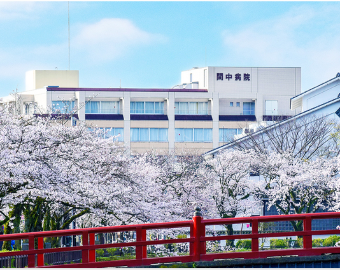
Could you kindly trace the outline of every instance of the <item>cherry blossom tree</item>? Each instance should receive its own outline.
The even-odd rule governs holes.
[[[44,214],[48,212],[50,217],[56,216],[60,223],[60,214],[64,223],[54,229],[63,229],[75,218],[88,212],[96,207],[93,203],[93,197],[87,197],[88,189],[93,190],[94,178],[102,181],[112,178],[120,179],[124,178],[124,168],[126,168],[126,157],[122,155],[124,151],[111,140],[101,138],[96,134],[90,132],[85,126],[69,127],[59,124],[51,118],[32,118],[12,115],[5,110],[0,113],[0,144],[1,166],[0,170],[1,178],[0,188],[1,192],[0,201],[0,211],[5,218],[4,223],[10,218],[9,213],[13,212],[9,206],[23,205],[26,211],[22,210],[26,215],[26,230],[41,230]],[[36,207],[39,207],[39,221],[33,221]],[[33,224],[40,224],[34,229],[29,224],[31,219]],[[67,214],[60,212],[61,206]]]
[[[212,159],[206,161],[201,167],[201,173],[202,177],[207,179],[206,194],[211,197],[209,209],[214,212],[215,216],[222,218],[227,218],[239,216],[248,216],[258,210],[259,205],[257,199],[252,197],[252,192],[254,191],[255,183],[249,177],[253,170],[253,161],[256,157],[255,152],[251,151],[227,150],[217,155]],[[228,235],[233,235],[233,229],[232,225],[227,225],[226,227]],[[234,241],[230,241],[231,246]]]
[[[290,151],[294,157],[302,159],[310,159],[319,156],[331,156],[338,155],[340,150],[337,133],[339,125],[338,117],[306,116],[295,119],[289,119],[284,121],[278,122],[259,131],[248,135],[240,140],[235,142],[235,149],[252,149],[257,152],[269,154],[271,152],[280,153],[282,154],[288,151]]]
[[[280,214],[287,214],[313,213],[321,209],[331,209],[337,204],[336,192],[338,191],[337,180],[337,170],[338,166],[336,157],[331,158],[317,157],[311,160],[304,160],[294,156],[293,152],[287,152],[280,154],[272,152],[268,154],[259,154],[256,159],[258,170],[263,179],[257,187],[257,194],[258,198],[268,197],[268,208],[274,205]],[[302,230],[302,221],[291,221],[294,230],[298,231]]]

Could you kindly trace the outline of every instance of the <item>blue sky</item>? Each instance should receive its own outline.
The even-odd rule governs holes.
[[[80,87],[119,87],[120,83],[122,87],[152,87],[170,88],[180,82],[180,71],[194,67],[212,66],[271,67],[302,67],[302,92],[333,77],[340,71],[340,2],[166,2],[92,2],[70,1],[71,43],[71,69],[80,70]],[[17,87],[19,92],[25,90],[25,71],[35,69],[68,69],[68,24],[67,11],[68,5],[67,1],[53,2],[6,2],[0,1],[0,96],[8,95]]]

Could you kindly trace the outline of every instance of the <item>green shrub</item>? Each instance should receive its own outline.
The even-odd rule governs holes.
[[[299,239],[298,237],[295,243],[295,247],[302,248],[303,246],[303,239],[301,236]]]
[[[333,236],[330,236],[327,238],[323,240],[323,246],[328,247],[334,246],[336,242],[337,243],[339,240],[340,242],[340,237],[336,235],[331,235]]]
[[[110,256],[114,256],[115,254],[119,249],[120,248],[108,248],[107,251],[108,252]]]
[[[246,240],[247,239],[243,240],[239,240],[236,244],[236,248],[238,249],[242,248],[247,249],[251,249],[251,245],[252,241],[250,240]]]
[[[312,246],[315,247],[322,247],[323,245],[323,239],[321,239],[317,238],[319,239],[314,239],[312,242]]]
[[[270,239],[270,247],[271,249],[276,248],[288,248],[288,240],[286,239]]]
[[[104,253],[104,250],[102,249],[98,249],[97,248],[96,253],[98,257],[103,257]]]

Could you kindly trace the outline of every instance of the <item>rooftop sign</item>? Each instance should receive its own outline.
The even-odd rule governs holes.
[[[242,74],[238,73],[234,74],[232,74],[229,73],[225,75],[225,79],[229,81],[229,80],[242,81]],[[248,73],[243,73],[243,81],[250,81],[250,74]],[[224,78],[223,73],[217,73],[217,80],[222,80],[222,82]]]

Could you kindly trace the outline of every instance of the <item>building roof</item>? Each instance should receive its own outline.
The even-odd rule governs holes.
[[[209,91],[206,89],[171,89],[151,88],[68,88],[53,86],[48,86],[46,87],[47,91],[93,91],[100,91],[115,92],[119,91],[124,92],[203,92],[205,93]]]
[[[337,80],[340,80],[340,71],[335,77],[329,80],[314,87],[301,93],[300,94],[295,96],[290,99],[290,106],[292,110],[297,108],[301,106],[302,104],[302,97],[307,94],[311,93],[317,90],[322,86],[324,86],[333,82]]]
[[[211,150],[203,154],[203,156],[206,156],[214,154],[224,149],[226,149],[232,146],[236,143],[238,143],[248,139],[249,137],[257,134],[261,134],[263,132],[274,128],[278,126],[306,115],[327,106],[340,101],[340,97],[338,97],[334,99],[326,102],[315,107],[300,113],[292,117],[285,120],[283,120],[272,125],[265,127],[262,129],[253,133],[250,135],[245,136],[221,146]]]

